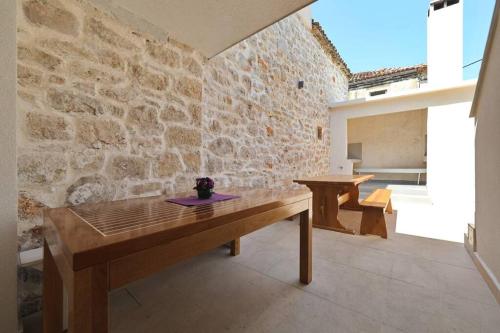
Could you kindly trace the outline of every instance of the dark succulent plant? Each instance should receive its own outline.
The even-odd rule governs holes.
[[[214,182],[211,178],[207,177],[202,177],[204,178],[197,178],[196,181],[196,185],[193,189],[200,191],[208,191],[213,189],[214,187]]]

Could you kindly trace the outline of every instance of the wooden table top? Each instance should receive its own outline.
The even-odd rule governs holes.
[[[193,207],[187,207],[167,202],[168,196],[161,196],[126,200],[44,210],[44,233],[48,242],[58,242],[73,269],[80,269],[99,262],[103,262],[174,240],[269,210],[310,198],[313,194],[306,189],[280,191],[275,190],[236,188],[238,189],[218,189],[219,193],[238,195],[241,198]],[[178,197],[194,195],[194,192],[175,195]]]
[[[311,184],[316,184],[347,185],[357,185],[373,178],[375,175],[326,175],[322,176],[312,177],[298,179],[294,180],[294,182],[305,185]]]

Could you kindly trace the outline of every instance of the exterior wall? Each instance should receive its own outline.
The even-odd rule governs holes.
[[[426,142],[425,142],[427,115],[427,110],[421,110],[395,113],[384,115],[350,119],[348,121],[348,143],[362,143],[362,162],[354,164],[354,168],[361,167],[392,168],[425,168],[425,158]],[[416,175],[377,175],[377,179],[388,179],[415,180]]]
[[[500,290],[500,220],[498,212],[498,207],[500,200],[500,151],[498,143],[500,142],[500,113],[498,109],[500,102],[500,96],[498,92],[500,67],[500,34],[498,29],[500,25],[499,4],[497,3],[488,42],[487,50],[485,54],[485,61],[481,70],[480,79],[474,105],[474,110],[477,116],[476,138],[475,145],[476,151],[475,166],[476,170],[475,183],[476,190],[475,221],[477,241],[477,252],[480,257],[487,267],[496,283],[496,287]]]
[[[295,14],[208,61],[197,52],[173,40],[162,42],[132,29],[82,1],[70,0],[63,2],[24,0],[18,15],[18,127],[19,235],[19,249],[28,249],[40,246],[40,208],[162,194],[168,194],[191,189],[195,177],[202,175],[215,177],[217,186],[289,186],[293,177],[328,173],[330,158],[330,133],[328,127],[328,101],[347,98],[347,77],[331,60]],[[316,134],[318,125],[324,128],[324,138],[318,141]],[[305,89],[297,89],[298,80],[305,80]]]
[[[474,200],[474,142],[475,128],[473,120],[469,119],[471,102],[432,107],[428,108],[428,157],[427,161],[428,169],[427,186],[429,194],[435,204],[449,206],[458,206],[462,214],[457,223],[461,223],[466,231],[466,224],[473,222]],[[428,20],[428,86],[434,87],[463,82],[463,4],[464,0],[460,0],[459,3],[436,11],[431,8]],[[462,193],[459,199],[449,195],[452,193]],[[460,178],[460,182],[455,181]]]
[[[0,1],[0,44],[2,48],[0,55],[0,67],[3,71],[0,75],[0,111],[1,115],[0,130],[0,155],[2,156],[0,164],[0,182],[1,186],[0,197],[0,299],[0,332],[17,332],[16,302],[17,298],[16,291],[17,277],[16,270],[16,244],[15,240],[16,228],[16,199],[17,195],[16,186],[16,153],[15,149],[16,143],[16,135],[15,131],[16,117],[15,81],[16,73],[15,67],[16,59],[16,31],[15,27],[16,13],[16,1],[12,0]]]
[[[350,100],[370,97],[370,93],[373,92],[383,90],[387,90],[387,94],[391,94],[401,92],[406,90],[415,89],[420,87],[419,79],[413,78],[415,79],[411,79],[380,85],[374,87],[355,89],[349,89],[349,98]]]

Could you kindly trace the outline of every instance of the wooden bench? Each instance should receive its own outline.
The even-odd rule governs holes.
[[[387,189],[378,189],[373,192],[364,200],[360,204],[363,208],[360,235],[371,234],[378,235],[387,240],[387,229],[384,214],[386,212],[392,215],[391,195],[392,191]]]

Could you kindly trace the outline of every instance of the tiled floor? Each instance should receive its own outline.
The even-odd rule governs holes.
[[[384,332],[500,332],[500,308],[461,244],[391,233],[387,241],[374,236],[353,236],[317,229],[313,230],[313,282],[306,287],[298,282],[298,256],[299,230],[297,222],[281,222],[242,238],[241,256],[229,257],[227,249],[221,248],[172,267],[161,273],[111,293],[111,322],[112,332]],[[341,220],[356,228],[360,217],[356,212],[342,212]],[[390,217],[390,222],[394,231],[394,217]]]

